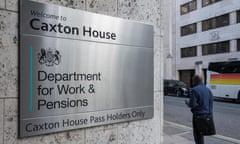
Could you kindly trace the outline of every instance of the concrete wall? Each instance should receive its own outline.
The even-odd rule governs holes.
[[[157,144],[161,143],[163,134],[162,131],[163,118],[162,83],[163,73],[162,40],[163,34],[161,34],[161,19],[162,7],[161,0],[79,0],[35,0],[41,2],[45,2],[49,4],[54,4],[87,11],[109,15],[153,24],[155,29],[154,38],[154,115],[153,119],[130,122],[123,123],[76,130],[27,138],[21,139],[18,138],[18,122],[19,84],[19,63],[18,58],[19,54],[19,27],[18,15],[19,16],[18,0],[0,0],[0,144],[82,144]]]

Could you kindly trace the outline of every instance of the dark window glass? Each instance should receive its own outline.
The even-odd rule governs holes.
[[[240,69],[239,64],[240,66],[240,61],[226,61],[222,62],[215,62],[209,63],[208,70],[220,73],[240,73]]]
[[[193,1],[186,3],[182,5],[181,6],[181,15],[183,15],[190,12],[194,10],[196,10],[197,6],[197,4],[196,0],[193,0]]]
[[[240,51],[240,39],[238,39],[237,42],[237,51]]]
[[[211,4],[221,1],[222,0],[202,0],[202,7],[204,7]]]
[[[237,23],[240,23],[240,10],[238,10],[237,13]]]
[[[181,56],[182,58],[187,57],[192,57],[197,56],[197,48],[198,47],[194,46],[193,47],[181,48]]]
[[[220,16],[216,17],[206,20],[202,21],[202,31],[204,31],[217,28],[222,27],[228,25],[229,25],[229,14],[227,14]]]
[[[184,26],[181,27],[181,36],[183,36],[191,34],[196,33],[197,29],[197,26],[195,22],[194,24],[192,24]]]
[[[202,45],[202,55],[208,55],[212,54],[225,53],[230,51],[230,43],[229,41],[225,41],[223,42],[215,43]]]

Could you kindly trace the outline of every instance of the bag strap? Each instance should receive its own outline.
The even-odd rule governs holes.
[[[212,115],[211,110],[210,112],[211,106],[211,102],[212,96],[210,96],[209,103],[209,115]]]
[[[211,99],[210,97],[209,102],[209,114],[211,114],[210,111],[210,106],[211,102],[210,104]]]

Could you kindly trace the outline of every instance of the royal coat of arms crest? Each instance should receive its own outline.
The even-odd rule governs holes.
[[[54,50],[49,48],[50,49],[46,49],[42,48],[40,53],[38,53],[38,62],[43,65],[44,63],[47,66],[52,66],[60,64],[61,60],[61,56],[59,51],[58,50]]]

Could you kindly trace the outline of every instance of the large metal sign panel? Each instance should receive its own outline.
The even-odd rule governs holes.
[[[21,42],[20,47],[20,137],[30,136],[67,130],[101,125],[149,118],[153,118],[153,26],[145,24],[121,19],[58,6],[44,4],[25,0],[21,0],[20,33]]]

